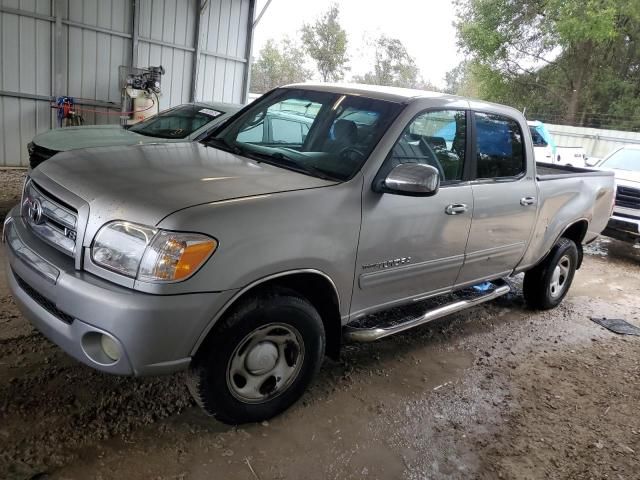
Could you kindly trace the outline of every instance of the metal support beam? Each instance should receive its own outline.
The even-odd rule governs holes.
[[[246,63],[248,59],[219,53],[206,50],[201,50],[200,54],[207,56],[209,56],[222,59],[235,61],[237,62]]]
[[[54,58],[54,64],[52,70],[52,75],[54,76],[52,96],[66,95],[67,91],[67,84],[68,66],[67,62],[68,48],[68,37],[64,35],[63,26],[63,20],[66,16],[65,2],[59,0],[55,0],[54,6],[55,23],[53,27],[54,31],[54,41],[52,46]]]
[[[139,31],[139,26],[140,6],[138,0],[133,0],[132,3],[132,38],[132,44],[131,67],[138,67],[138,53]]]
[[[69,26],[97,32],[107,34],[124,38],[130,38],[133,36],[130,34],[105,28],[95,26],[73,21],[67,20],[63,20],[62,23]]]
[[[184,51],[195,52],[195,48],[183,45],[175,44],[176,43],[166,42],[144,37],[138,37],[139,42],[144,42],[156,45],[183,50]]]
[[[0,96],[41,101],[54,102],[57,96],[52,96],[26,93],[10,91],[0,90]],[[80,105],[91,106],[112,109],[119,109],[121,105],[113,102],[108,102],[86,99],[75,100],[75,104]]]
[[[50,79],[49,94],[53,96],[56,88],[56,30],[55,17],[50,17],[53,19],[54,23],[50,29]],[[53,112],[50,111],[48,125],[50,129],[54,128],[55,124]],[[51,0],[51,12],[55,12],[57,8],[56,4],[62,0]]]
[[[249,95],[251,72],[251,61],[253,41],[255,8],[257,0],[250,0],[247,27],[247,41],[245,51],[246,65],[242,88],[242,99],[243,103],[248,103]]]
[[[126,33],[114,30],[91,25],[66,19],[61,19],[62,24],[83,29],[126,38],[132,38],[131,34]],[[48,21],[53,23],[57,22],[57,15],[53,16],[49,16],[28,11],[0,6],[0,13],[12,14],[28,18],[32,18],[38,20]],[[54,11],[55,13],[58,6],[62,7],[61,2],[54,1]]]
[[[266,4],[264,6],[260,12],[257,17],[253,22],[253,28],[255,28],[258,24],[269,6],[272,0],[267,0]]]
[[[208,0],[198,2],[196,10],[194,41],[195,50],[192,62],[192,69],[190,99],[192,102],[196,102],[197,77],[199,70],[201,51],[201,41],[200,36],[202,16],[203,9],[208,5]]]
[[[30,18],[52,22],[55,22],[55,17],[45,15],[27,11],[1,6],[0,7],[0,13],[12,14]]]

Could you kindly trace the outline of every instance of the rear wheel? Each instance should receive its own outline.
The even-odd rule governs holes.
[[[302,395],[319,369],[324,355],[325,337],[322,321],[317,311],[307,300],[288,290],[281,290],[267,293],[243,302],[214,329],[197,354],[189,374],[188,387],[197,403],[209,414],[222,422],[233,424],[262,421],[283,412]]]
[[[561,238],[551,251],[543,262],[525,273],[523,288],[524,297],[529,306],[536,309],[551,309],[560,304],[567,293],[573,280],[578,261],[578,250],[576,245],[571,239]]]

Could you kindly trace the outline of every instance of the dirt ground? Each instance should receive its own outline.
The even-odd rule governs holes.
[[[339,362],[327,361],[312,389],[288,412],[263,424],[229,427],[208,419],[192,402],[179,376],[144,379],[122,378],[101,374],[75,362],[35,331],[17,310],[7,290],[4,271],[0,272],[0,479],[50,478],[55,479],[377,479],[477,478],[624,479],[640,479],[640,337],[618,336],[589,321],[590,315],[625,319],[640,327],[640,248],[603,238],[589,248],[565,303],[551,312],[527,311],[517,291],[499,300],[374,344],[346,346]],[[6,204],[18,202],[22,172],[0,173],[0,217],[4,216]],[[4,269],[4,245],[0,249],[0,270]]]

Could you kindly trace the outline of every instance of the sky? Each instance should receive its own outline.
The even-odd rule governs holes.
[[[348,52],[351,58],[350,69],[346,76],[347,81],[351,75],[361,75],[372,69],[373,53],[370,42],[381,34],[401,40],[414,58],[423,78],[442,88],[445,84],[444,75],[462,60],[462,55],[458,52],[454,28],[455,12],[451,0],[344,0],[338,3],[340,10],[340,22],[348,36]],[[276,40],[286,36],[299,41],[302,23],[313,23],[331,4],[332,0],[273,0],[254,31],[253,57],[257,57],[262,47],[270,37]],[[257,12],[266,4],[266,0],[257,0]]]

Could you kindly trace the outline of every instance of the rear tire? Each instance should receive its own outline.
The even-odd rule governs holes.
[[[579,253],[576,245],[571,239],[561,238],[543,261],[538,265],[525,273],[523,291],[526,303],[532,308],[545,310],[554,308],[561,303],[571,286],[578,263]]]
[[[284,411],[300,398],[319,370],[325,352],[325,334],[321,317],[313,306],[304,298],[289,290],[274,290],[243,301],[221,320],[198,351],[188,375],[187,385],[196,402],[210,415],[227,424],[238,424],[266,420]]]

